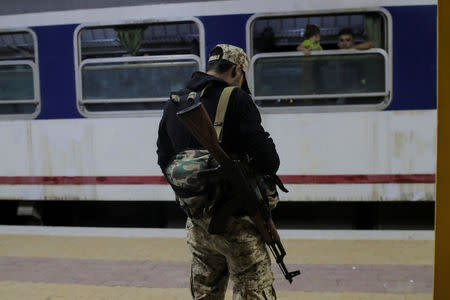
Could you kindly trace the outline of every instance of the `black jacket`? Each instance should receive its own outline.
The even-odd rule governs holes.
[[[279,166],[279,158],[272,140],[261,125],[261,116],[250,96],[241,89],[236,87],[231,94],[224,121],[223,136],[221,145],[225,152],[229,154],[243,155],[247,154],[254,159],[254,166],[256,170],[264,174],[275,174]],[[189,149],[201,149],[203,148],[176,116],[176,112],[178,111],[177,104],[171,100],[168,100],[165,106],[163,115],[159,125],[157,147],[158,163],[163,172],[177,153]],[[214,120],[219,99],[221,92],[228,84],[221,79],[202,72],[195,72],[192,77],[186,88],[199,93],[207,84],[211,84],[200,99],[209,115],[212,121]]]

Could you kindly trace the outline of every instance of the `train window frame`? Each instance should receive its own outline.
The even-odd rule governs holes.
[[[384,41],[385,49],[377,48],[372,48],[368,50],[324,50],[310,55],[328,55],[332,54],[336,51],[343,55],[367,53],[374,53],[374,49],[385,57],[385,98],[378,103],[374,104],[308,105],[296,106],[274,106],[268,107],[262,106],[255,102],[262,113],[309,113],[373,111],[379,111],[384,109],[389,106],[392,100],[393,90],[393,38],[392,17],[388,10],[381,7],[374,8],[365,8],[348,10],[344,9],[323,10],[277,13],[262,13],[251,16],[246,23],[246,52],[250,59],[250,65],[248,77],[249,84],[254,101],[262,97],[255,97],[254,82],[254,64],[256,60],[266,57],[303,56],[303,52],[299,51],[281,52],[273,52],[259,53],[253,56],[253,26],[258,19],[292,17],[296,16],[301,17],[316,17],[328,15],[351,15],[372,13],[376,13],[383,17]],[[277,100],[281,98],[275,94],[271,96],[265,96],[264,99],[273,100]],[[313,98],[323,99],[331,97],[331,95],[315,95]],[[292,96],[299,99],[306,97],[290,95],[282,97],[285,98]]]
[[[127,110],[95,111],[87,110],[85,104],[115,103],[120,104],[162,102],[167,100],[171,91],[167,91],[167,97],[160,98],[158,97],[153,98],[105,99],[83,99],[83,84],[82,71],[84,66],[91,64],[106,63],[140,63],[142,64],[175,62],[186,61],[195,61],[199,67],[199,71],[205,71],[205,32],[203,24],[198,18],[194,17],[188,18],[172,18],[152,20],[128,21],[105,23],[96,23],[82,24],[78,25],[74,32],[74,50],[77,109],[81,115],[87,118],[106,117],[142,117],[162,114],[163,108],[136,110]],[[168,23],[181,23],[183,22],[192,22],[197,25],[199,37],[199,55],[191,54],[147,55],[149,56],[132,56],[101,58],[92,58],[82,59],[81,46],[80,38],[82,30],[90,28],[101,27],[108,27],[126,25],[161,24]]]
[[[0,66],[26,65],[30,67],[32,71],[33,77],[33,91],[34,95],[33,99],[22,99],[0,100],[0,105],[17,104],[35,104],[35,110],[31,113],[26,113],[14,114],[12,113],[0,114],[0,120],[32,119],[34,119],[40,114],[41,110],[40,80],[39,75],[38,41],[37,36],[35,32],[29,28],[13,28],[11,29],[0,29],[0,34],[12,34],[24,32],[30,34],[33,40],[34,55],[33,59],[22,59],[0,60]]]

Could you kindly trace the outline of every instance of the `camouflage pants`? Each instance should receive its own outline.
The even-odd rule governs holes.
[[[226,233],[222,235],[210,235],[207,230],[210,221],[206,219],[198,219],[192,220],[188,218],[186,225],[187,231],[187,240],[192,257],[191,272],[191,291],[194,300],[219,300],[224,299],[230,275],[233,283],[233,300],[250,299],[272,300],[277,298],[272,285],[274,278],[270,267],[271,263],[265,244],[256,228],[248,217],[232,217],[227,227]]]

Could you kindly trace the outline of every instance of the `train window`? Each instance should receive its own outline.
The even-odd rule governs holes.
[[[39,112],[40,107],[39,84],[36,49],[36,38],[33,32],[27,29],[23,30],[0,32],[0,119],[23,118],[35,118]]]
[[[117,61],[111,60],[104,62],[88,61],[82,64],[81,70],[82,84],[83,88],[82,93],[83,102],[86,108],[91,111],[99,111],[103,109],[108,110],[110,106],[124,110],[138,110],[161,109],[161,103],[164,103],[168,98],[168,91],[176,91],[182,89],[189,78],[194,71],[199,69],[200,62],[198,57],[193,55],[186,55],[181,58],[177,57],[167,57],[165,60],[159,57],[155,59],[150,57],[140,61],[135,59],[130,61],[126,60]]]
[[[80,26],[76,31],[78,43],[77,68],[77,94],[79,111],[87,116],[93,116],[101,114],[148,114],[149,112],[160,111],[167,100],[170,92],[183,88],[189,79],[192,72],[203,69],[204,53],[204,37],[202,25],[195,19],[190,20],[156,23],[128,24],[93,26]]]
[[[297,15],[291,14],[275,16],[256,15],[250,19],[247,25],[247,47],[251,60],[250,81],[253,88],[255,102],[261,107],[297,107],[311,111],[348,110],[361,109],[381,109],[387,106],[391,98],[392,74],[391,64],[392,56],[390,39],[392,33],[389,13],[382,9],[372,11],[350,12],[329,12],[318,14]],[[306,40],[305,31],[307,24],[313,24],[320,28],[320,44],[323,50],[311,51],[311,55],[307,56],[301,51],[297,51],[297,46]],[[356,47],[364,50],[352,49]]]
[[[376,103],[382,101],[387,96],[385,66],[387,60],[384,51],[370,50],[363,53],[353,53],[346,50],[346,54],[339,53],[335,50],[309,56],[283,55],[257,57],[253,62],[254,74],[254,90],[255,100],[262,106],[296,106],[315,105]]]

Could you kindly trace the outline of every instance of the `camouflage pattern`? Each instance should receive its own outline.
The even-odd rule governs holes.
[[[218,47],[222,48],[223,52],[223,56],[221,57],[217,55],[209,57],[209,61],[213,61],[215,60],[222,59],[227,60],[235,64],[239,64],[243,66],[243,71],[244,69],[245,74],[248,74],[249,66],[249,59],[245,52],[244,52],[242,48],[237,47],[233,45],[225,44],[219,44],[214,47]]]
[[[187,234],[187,242],[192,256],[191,275],[191,290],[193,299],[211,300],[224,299],[229,277],[233,283],[233,300],[255,299],[268,300],[276,299],[276,295],[272,285],[274,280],[273,274],[271,270],[271,261],[263,239],[249,217],[231,217],[226,229],[226,233],[222,235],[210,235],[207,230],[210,219],[188,219],[186,224]]]
[[[279,194],[278,194],[276,185],[271,180],[267,180],[265,175],[261,177],[257,178],[258,182],[258,188],[260,193],[264,194],[263,199],[265,199],[268,203],[270,209],[273,210],[277,205],[279,201]]]
[[[170,184],[178,190],[191,193],[193,195],[202,193],[205,188],[205,179],[200,177],[201,171],[202,171],[219,166],[211,157],[207,150],[187,150],[177,154],[173,161],[167,168],[165,174]]]
[[[248,175],[248,179],[250,183],[253,188],[255,193],[260,200],[261,201],[265,201],[268,205],[271,210],[275,209],[279,201],[279,196],[276,185],[274,181],[271,177],[271,175],[263,175],[259,174],[250,166],[251,162],[247,159],[248,160],[240,160],[244,163],[242,165],[245,169]]]
[[[219,165],[212,157],[207,150],[187,150],[177,154],[171,164],[167,167],[165,172],[166,178],[174,190],[177,196],[177,200],[182,208],[187,212],[188,216],[196,218],[206,217],[210,216],[211,209],[219,193],[220,185],[211,185],[218,181],[217,168]]]

